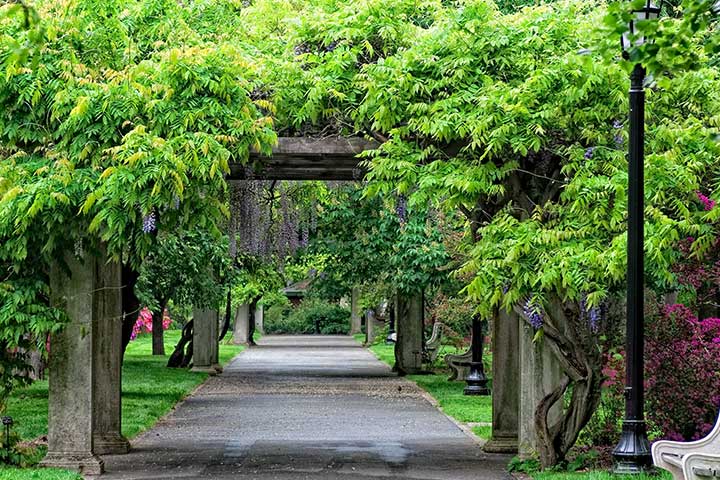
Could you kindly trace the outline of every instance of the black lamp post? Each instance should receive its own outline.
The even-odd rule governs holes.
[[[645,94],[644,90],[645,70],[642,65],[636,64],[631,74],[629,126],[630,132],[629,140],[628,235],[627,300],[625,416],[620,440],[613,452],[616,473],[632,474],[644,472],[653,467],[644,414],[644,220],[644,150]],[[636,34],[635,21],[658,19],[662,5],[655,5],[652,0],[646,0],[641,10],[634,11],[635,17],[630,23],[630,33],[623,35],[622,42],[623,51],[626,56],[630,47],[642,45],[646,39]]]
[[[464,390],[464,395],[491,395],[487,385],[487,378],[484,372],[484,368],[482,359],[484,342],[483,323],[476,314],[472,322],[472,332],[471,349],[472,357],[470,365],[470,370],[466,380],[467,385]]]
[[[10,434],[11,428],[14,423],[12,417],[8,416],[3,416],[1,420],[5,428],[5,440],[4,445],[5,449],[9,452],[10,448]]]

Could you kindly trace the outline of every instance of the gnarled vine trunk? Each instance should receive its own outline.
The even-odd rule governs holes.
[[[575,443],[580,432],[590,420],[600,401],[602,378],[602,356],[596,337],[577,304],[564,303],[556,296],[552,296],[545,311],[542,341],[546,341],[553,355],[557,358],[563,373],[563,377],[558,387],[544,397],[536,407],[534,420],[537,438],[539,459],[543,468],[548,468],[564,461],[568,452]],[[549,419],[551,410],[557,403],[561,407],[562,413],[557,421],[551,424]],[[570,403],[565,408],[564,400],[568,391],[571,391]]]

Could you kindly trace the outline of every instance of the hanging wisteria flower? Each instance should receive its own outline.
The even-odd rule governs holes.
[[[79,258],[83,256],[84,254],[84,250],[82,240],[78,239],[75,243],[74,246],[74,250],[75,256]]]
[[[147,215],[143,217],[143,226],[142,228],[144,233],[150,233],[156,231],[156,217],[155,212],[152,212]]]
[[[396,210],[396,214],[401,223],[405,223],[407,216],[407,197],[401,194],[397,196],[395,210]]]
[[[616,129],[622,129],[623,127],[622,123],[618,120],[614,120],[612,126]]]
[[[593,157],[593,152],[594,154],[595,147],[590,147],[586,149],[584,156],[584,158],[589,160],[590,159]]]
[[[583,295],[580,301],[580,319],[586,318],[590,328],[593,333],[597,333],[599,330],[601,320],[603,317],[603,306],[593,307],[588,310],[587,307],[587,295]]]
[[[715,206],[716,205],[716,201],[711,199],[699,191],[696,191],[696,194],[699,200],[703,203],[704,207],[705,210],[708,211],[712,210]]]
[[[540,329],[543,325],[543,317],[541,312],[541,308],[530,299],[528,299],[523,306],[523,313],[527,318],[529,322],[535,329]]]
[[[614,140],[615,144],[619,147],[622,147],[624,144],[624,137],[622,136],[623,135],[619,133],[615,135]]]
[[[590,328],[593,333],[597,333],[599,330],[599,326],[602,316],[600,307],[592,307],[588,313],[588,321]]]

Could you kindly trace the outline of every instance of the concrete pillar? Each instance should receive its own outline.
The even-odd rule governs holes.
[[[214,332],[213,323],[217,323],[216,311],[196,308],[193,314],[194,323],[193,334],[193,367],[191,371],[196,372],[203,372],[214,376],[217,372],[213,366],[214,361],[213,352],[213,343],[217,342],[217,336],[214,336]]]
[[[220,318],[219,311],[215,310],[211,312],[213,317],[212,325],[211,348],[212,363],[212,367],[216,370],[217,373],[222,373],[223,369],[219,362],[219,340],[220,326],[219,327]]]
[[[360,291],[359,287],[353,287],[351,295],[351,325],[349,334],[353,335],[361,332],[362,319],[359,310],[359,303]]]
[[[255,311],[255,326],[257,333],[264,334],[264,304],[258,304]]]
[[[519,321],[520,353],[519,432],[518,453],[521,458],[531,458],[537,451],[537,439],[534,418],[536,408],[542,398],[555,389],[560,384],[562,377],[562,371],[558,362],[547,345],[544,341],[532,342],[536,331],[521,317]],[[560,419],[562,400],[550,410],[549,416],[551,423]]]
[[[396,369],[401,374],[413,374],[422,372],[422,358],[424,315],[423,294],[419,293],[409,296],[397,295],[396,302],[397,341],[395,346],[396,362]]]
[[[52,335],[49,369],[48,453],[40,465],[75,470],[87,475],[100,475],[104,470],[104,463],[93,451],[94,434],[96,426],[95,416],[100,413],[95,396],[96,392],[95,377],[101,373],[102,366],[93,361],[97,353],[97,340],[99,317],[97,308],[110,308],[110,302],[100,302],[104,275],[98,275],[104,263],[88,254],[81,260],[72,255],[66,255],[65,262],[69,270],[69,278],[64,269],[57,262],[50,267],[50,304],[67,312],[69,322],[62,331]]]
[[[120,264],[116,262],[106,263],[105,259],[98,259],[97,263],[96,292],[94,300],[94,307],[97,317],[97,328],[93,338],[94,345],[93,362],[96,372],[94,379],[95,390],[94,441],[93,452],[99,455],[128,453],[130,448],[129,441],[121,434],[121,385],[122,363],[122,322],[121,269]]]
[[[249,341],[249,331],[250,327],[249,316],[249,304],[243,304],[238,306],[235,316],[233,334],[233,343],[237,345],[248,345]]]
[[[500,311],[492,321],[492,341],[493,363],[492,392],[492,438],[482,447],[486,452],[495,453],[518,453],[519,395],[520,378],[519,369],[519,316],[513,312]]]

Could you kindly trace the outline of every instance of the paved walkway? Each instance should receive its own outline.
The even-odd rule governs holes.
[[[155,427],[133,440],[133,451],[125,456],[106,456],[107,480],[173,479],[342,480],[395,478],[432,480],[509,479],[503,470],[508,458],[483,453],[474,441],[427,401],[412,382],[395,377],[386,366],[351,338],[337,336],[313,337],[266,336],[258,347],[245,350],[227,367],[222,375],[209,379],[202,387]]]

